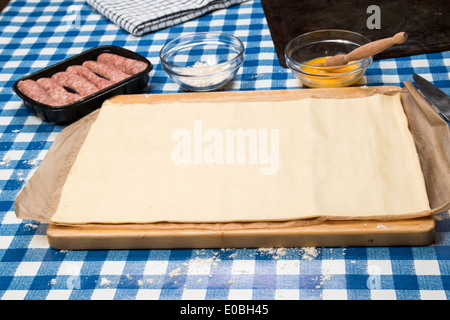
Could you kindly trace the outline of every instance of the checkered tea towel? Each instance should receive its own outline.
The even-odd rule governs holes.
[[[117,25],[134,35],[141,36],[147,33],[155,31],[179,24],[199,17],[213,11],[230,7],[230,6],[242,3],[249,0],[87,0],[88,4],[104,16]]]

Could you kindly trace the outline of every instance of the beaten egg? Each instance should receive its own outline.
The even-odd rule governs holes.
[[[308,87],[337,87],[350,86],[360,79],[364,72],[361,72],[361,65],[353,61],[343,66],[329,67],[320,67],[329,57],[320,57],[308,61],[301,67],[302,77],[300,80]]]

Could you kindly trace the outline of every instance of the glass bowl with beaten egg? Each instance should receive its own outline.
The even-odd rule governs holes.
[[[365,44],[371,42],[367,37],[355,32],[344,30],[329,29],[331,30],[324,30],[314,31],[300,35],[290,41],[285,48],[285,56],[286,64],[293,73],[305,86],[315,88],[327,88],[351,86],[361,79],[369,66],[373,61],[372,57],[354,61],[351,61],[344,65],[340,66],[325,67],[323,64],[327,59],[335,55],[348,53],[353,50]]]

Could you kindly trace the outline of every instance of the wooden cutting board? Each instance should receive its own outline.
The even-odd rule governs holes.
[[[87,225],[63,226],[50,223],[47,230],[47,236],[50,246],[55,249],[64,250],[112,249],[216,248],[287,247],[322,246],[371,246],[428,245],[434,241],[435,223],[432,216],[412,219],[381,221],[372,220],[324,221],[288,227],[282,226],[267,228],[215,228],[203,229],[188,227],[171,228],[166,226],[162,228],[151,224],[137,226],[123,225]],[[375,93],[398,92],[400,87],[386,87],[323,89],[286,90],[272,91],[245,91],[201,93],[187,93],[144,95],[129,95],[113,97],[110,102],[127,104],[136,103],[162,103],[180,101],[190,102],[201,101],[277,101],[310,97],[329,98],[359,97]]]
[[[408,40],[402,44],[397,45],[375,56],[374,59],[392,58],[432,52],[450,50],[450,39],[449,35],[450,23],[450,2],[446,0],[425,1],[387,0],[378,1],[366,0],[343,0],[339,1],[317,0],[261,0],[264,11],[280,64],[285,68],[284,49],[288,42],[295,37],[307,32],[324,29],[342,29],[361,33],[373,41],[391,36],[403,30],[409,34]],[[367,13],[367,8],[371,5],[377,5],[380,9],[380,29],[368,29],[367,20],[373,12]]]
[[[275,229],[221,230],[183,229],[161,229],[152,227],[137,229],[124,226],[112,226],[108,228],[101,226],[94,227],[71,226],[61,226],[50,224],[47,230],[47,236],[50,246],[55,249],[62,250],[111,249],[166,249],[189,248],[243,248],[266,247],[310,247],[371,246],[419,246],[431,244],[434,240],[435,228],[434,217],[429,217],[405,220],[385,221],[327,221],[314,225]]]

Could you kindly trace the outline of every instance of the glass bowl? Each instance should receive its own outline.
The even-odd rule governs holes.
[[[285,49],[285,56],[286,64],[296,77],[306,86],[316,88],[325,88],[350,86],[359,80],[365,73],[368,67],[373,61],[372,57],[360,60],[352,61],[343,66],[335,67],[326,67],[319,65],[330,57],[339,54],[345,54],[371,41],[367,38],[359,33],[343,30],[339,30],[331,29],[329,30],[322,30],[306,33],[291,40],[287,45]]]
[[[223,86],[233,79],[244,60],[244,46],[241,40],[229,34],[223,33],[202,32],[198,33],[185,34],[171,41],[164,45],[160,52],[160,58],[162,66],[172,80],[179,84],[184,90],[191,91],[209,91],[217,89]]]

